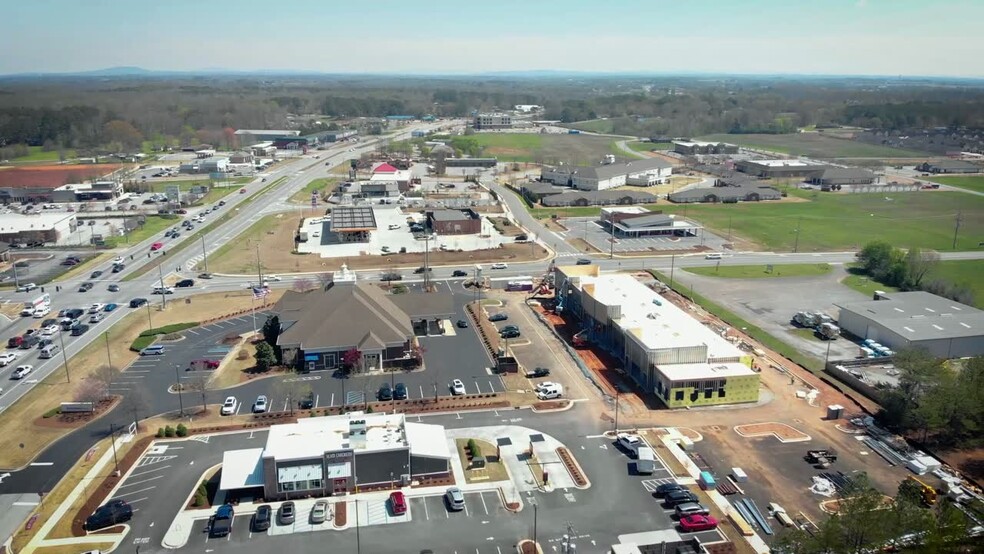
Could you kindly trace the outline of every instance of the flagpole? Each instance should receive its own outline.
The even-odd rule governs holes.
[[[254,289],[251,296],[251,308],[253,324],[253,330],[255,335],[257,331],[256,325],[255,310],[255,296],[256,294]]]

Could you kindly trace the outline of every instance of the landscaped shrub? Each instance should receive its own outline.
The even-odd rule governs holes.
[[[56,407],[47,411],[43,414],[43,418],[49,418],[58,415],[60,412],[60,407]]]
[[[203,480],[199,485],[195,492],[194,499],[194,507],[200,507],[205,506],[208,502],[207,482]]]
[[[188,433],[187,427],[183,424],[179,423],[176,428],[175,433],[177,437],[185,437],[189,434]]]
[[[167,426],[166,426],[164,431],[165,437],[170,438],[175,436],[175,430],[169,425]]]
[[[474,439],[469,439],[467,443],[467,447],[469,455],[474,458],[482,456],[481,449],[476,440]]]
[[[163,438],[165,435],[165,430],[162,426],[162,428],[159,428],[155,436],[157,437],[155,438]]]

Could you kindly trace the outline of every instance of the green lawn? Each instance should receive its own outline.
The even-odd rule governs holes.
[[[873,280],[862,274],[856,274],[852,273],[842,280],[841,283],[846,286],[871,297],[876,290],[887,292],[896,292],[898,288],[885,285]]]
[[[659,143],[634,141],[632,142],[626,142],[627,146],[631,149],[638,152],[650,152],[654,150],[663,151],[673,150],[673,143],[663,142]]]
[[[804,202],[719,204],[715,205],[654,205],[651,209],[682,215],[696,220],[720,234],[727,235],[730,224],[733,233],[773,251],[792,251],[797,238],[796,230],[799,225],[798,251],[803,252],[859,249],[863,244],[875,240],[885,240],[902,249],[914,246],[942,251],[952,251],[954,224],[958,210],[963,214],[956,250],[976,250],[984,232],[984,198],[957,192],[924,192],[853,194],[832,194],[789,188],[788,195],[809,200]]]
[[[474,139],[482,148],[481,156],[494,157],[501,161],[510,162],[541,162],[549,164],[564,163],[574,165],[595,165],[601,161],[605,155],[610,154],[625,158],[630,156],[616,146],[616,140],[610,137],[602,137],[586,135],[522,133],[479,133],[472,135],[451,139],[452,147],[458,141]]]
[[[925,280],[930,281],[939,279],[967,287],[974,293],[974,305],[979,308],[984,309],[984,281],[981,277],[984,273],[984,260],[952,260],[950,261],[941,261]],[[863,275],[853,273],[840,282],[846,286],[870,296],[876,290],[891,292],[897,291],[897,288],[882,284]]]
[[[29,154],[21,157],[13,158],[12,161],[17,162],[59,162],[59,154],[57,150],[48,151],[44,151],[42,146],[28,146]],[[66,161],[76,157],[76,151],[71,149],[63,150]]]
[[[929,155],[921,151],[899,149],[828,136],[821,133],[796,133],[792,134],[714,134],[701,137],[697,140],[726,142],[742,146],[793,155],[799,155],[817,158],[864,157],[877,158],[922,157]]]
[[[192,188],[198,186],[206,186],[213,185],[209,191],[199,203],[209,204],[215,202],[240,189],[242,184],[246,184],[252,181],[253,177],[237,177],[221,181],[201,180],[176,181],[169,183],[155,182],[141,183],[142,190],[148,190],[155,193],[165,193],[168,185],[177,185],[182,192],[187,192]]]
[[[924,179],[934,182],[951,186],[984,193],[984,176],[979,175],[977,176],[950,176],[930,177]]]
[[[824,275],[831,271],[832,266],[825,263],[818,264],[773,264],[771,273],[766,265],[732,265],[705,267],[695,267],[685,268],[685,271],[704,276],[745,279],[750,278],[766,278],[812,276]]]
[[[336,185],[340,179],[332,177],[330,178],[320,178],[314,179],[310,182],[302,189],[290,197],[289,202],[296,203],[310,204],[310,199],[312,192],[322,192],[326,187]]]
[[[251,225],[232,240],[228,241],[207,257],[212,267],[225,267],[228,263],[227,257],[232,256],[236,262],[244,261],[247,266],[254,267],[254,261],[250,258],[241,261],[243,246],[249,240],[259,241],[269,231],[276,229],[284,220],[284,214],[275,214],[262,217]]]
[[[177,224],[181,221],[177,216],[147,216],[144,225],[137,228],[126,236],[105,237],[105,246],[113,248],[129,244],[136,244]]]

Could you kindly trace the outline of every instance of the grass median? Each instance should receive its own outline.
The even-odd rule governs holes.
[[[685,297],[689,297],[693,302],[731,326],[743,332],[777,353],[811,371],[816,372],[822,370],[822,361],[818,359],[803,354],[793,347],[759,327],[749,322],[728,309],[689,289],[681,290],[675,287],[672,289]],[[670,281],[667,275],[655,270],[648,270],[651,275],[665,284],[670,285]],[[680,283],[672,283],[676,286]]]
[[[692,267],[684,268],[686,272],[704,276],[724,278],[736,278],[741,279],[816,276],[828,274],[832,270],[832,266],[825,263],[819,264],[779,264],[757,265],[733,265],[702,267]]]
[[[197,231],[184,241],[173,247],[168,249],[172,254],[176,254],[193,245],[197,245],[201,237],[213,231],[226,222],[230,220],[234,217],[236,210],[230,210],[201,229]],[[166,256],[162,255],[154,261],[147,263],[121,280],[126,281],[131,281],[141,277],[150,271],[156,268],[167,260]],[[265,187],[255,192],[244,200],[239,206],[247,206],[261,195],[282,183],[288,178],[285,176],[277,179]]]
[[[197,327],[201,323],[197,322],[183,322],[146,330],[140,333],[138,337],[131,343],[130,350],[138,353],[152,344],[156,341],[158,336],[176,333],[186,329]]]

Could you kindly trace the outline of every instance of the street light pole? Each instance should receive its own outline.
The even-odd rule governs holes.
[[[71,382],[68,364],[67,356],[64,343],[63,333],[59,333],[59,337],[61,350],[63,355],[63,361],[67,379],[67,382]]]
[[[263,287],[263,281],[261,268],[259,248],[259,242],[257,242],[256,247],[256,257],[258,277],[258,285],[256,286]]]
[[[110,422],[110,437],[113,450],[115,470],[113,475],[119,476],[120,474],[119,466],[118,462],[117,451],[115,444],[115,431],[114,424]]]
[[[208,273],[207,259],[207,255],[205,243],[205,235],[204,232],[201,236],[201,240],[203,252],[203,256],[204,272]]]
[[[19,279],[17,269],[17,262],[13,260],[12,266],[15,279],[15,286],[19,288]]]
[[[148,321],[149,329],[153,329],[152,319],[151,316],[151,312],[150,303],[148,302],[145,304],[147,308]]]
[[[182,389],[180,381],[179,372],[179,364],[174,365],[175,368],[176,386],[178,394],[179,404],[179,413],[182,417],[184,415],[183,410],[183,404]]]
[[[158,264],[159,275],[160,281],[160,287],[162,299],[162,309],[166,309],[166,291],[164,287],[164,284],[162,270],[162,262]]]
[[[113,370],[111,355],[108,332],[107,330],[104,334],[106,344],[107,356],[107,360],[111,372]]]
[[[615,403],[614,426],[614,432],[617,433],[618,425],[618,419],[619,411],[618,409],[619,405],[620,389],[617,388],[616,391]]]

